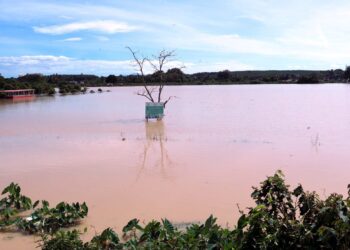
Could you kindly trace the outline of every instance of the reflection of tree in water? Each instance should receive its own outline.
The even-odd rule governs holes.
[[[170,159],[167,151],[165,147],[166,141],[167,143],[167,138],[165,134],[165,128],[164,123],[161,119],[156,121],[151,121],[145,122],[145,126],[146,140],[143,151],[142,156],[142,160],[140,168],[137,176],[137,180],[146,168],[148,164],[147,164],[150,160],[150,158],[155,157],[154,167],[157,168],[159,167],[161,172],[162,177],[168,178],[166,171],[166,167],[171,165],[173,163]],[[151,153],[155,151],[153,156]],[[152,148],[154,150],[151,152],[150,152]]]

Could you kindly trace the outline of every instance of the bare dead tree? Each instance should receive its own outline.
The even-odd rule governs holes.
[[[147,99],[152,102],[162,102],[162,95],[166,80],[164,76],[163,70],[166,64],[170,62],[175,56],[175,50],[169,51],[165,50],[161,50],[158,55],[153,55],[151,59],[145,57],[139,58],[136,51],[132,50],[130,47],[126,47],[131,53],[136,64],[138,73],[140,74],[142,83],[144,88],[142,92],[137,92],[137,95],[143,96]],[[154,71],[154,73],[159,73],[160,77],[160,81],[158,86],[154,87],[148,86],[145,75],[146,61],[150,64]],[[169,96],[164,102],[164,108],[166,105],[174,96]],[[156,94],[156,98],[153,97],[153,94]]]

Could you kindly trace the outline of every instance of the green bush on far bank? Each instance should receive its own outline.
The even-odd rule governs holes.
[[[74,84],[63,84],[59,86],[59,93],[64,95],[67,94],[85,93],[86,93],[87,89],[86,87],[81,87],[80,85]]]
[[[225,70],[216,72],[200,72],[191,74],[187,74],[179,68],[174,68],[167,70],[145,75],[146,84],[155,85],[159,84],[160,78],[164,80],[165,85],[208,85],[215,84],[219,85],[236,84],[287,84],[296,83],[300,84],[319,83],[348,83],[350,80],[350,68],[348,65],[345,70],[341,69],[321,70],[264,70],[236,71]],[[62,74],[45,75],[39,74],[28,74],[18,77],[5,78],[0,75],[0,89],[11,89],[34,88],[37,94],[54,94],[54,88],[69,85],[92,87],[107,86],[139,86],[144,84],[140,76],[134,74],[126,75],[110,75],[106,77],[93,75],[81,74],[66,75]],[[80,92],[72,88],[63,88],[62,93],[63,94]]]
[[[35,90],[35,94],[40,95],[53,95],[55,94],[55,90],[53,85],[47,83],[44,76],[40,74],[26,74],[28,75],[21,76],[17,78],[5,78],[1,76],[0,77],[0,89],[7,90],[28,89],[33,89]]]

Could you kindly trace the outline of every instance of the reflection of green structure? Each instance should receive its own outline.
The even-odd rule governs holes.
[[[145,115],[146,119],[162,119],[164,115],[164,103],[162,102],[157,103],[147,102],[146,104]]]

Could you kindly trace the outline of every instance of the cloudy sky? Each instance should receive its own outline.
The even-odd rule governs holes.
[[[0,0],[0,74],[7,76],[16,76],[20,74],[38,72],[47,74],[56,73],[83,73],[103,75],[132,73],[134,69],[130,62],[131,56],[124,46],[129,46],[148,57],[162,49],[176,50],[176,60],[171,66],[183,65],[188,73],[203,71],[263,69],[320,69],[343,68],[350,63],[350,0],[320,0],[174,0],[101,0],[97,1],[67,0]]]

